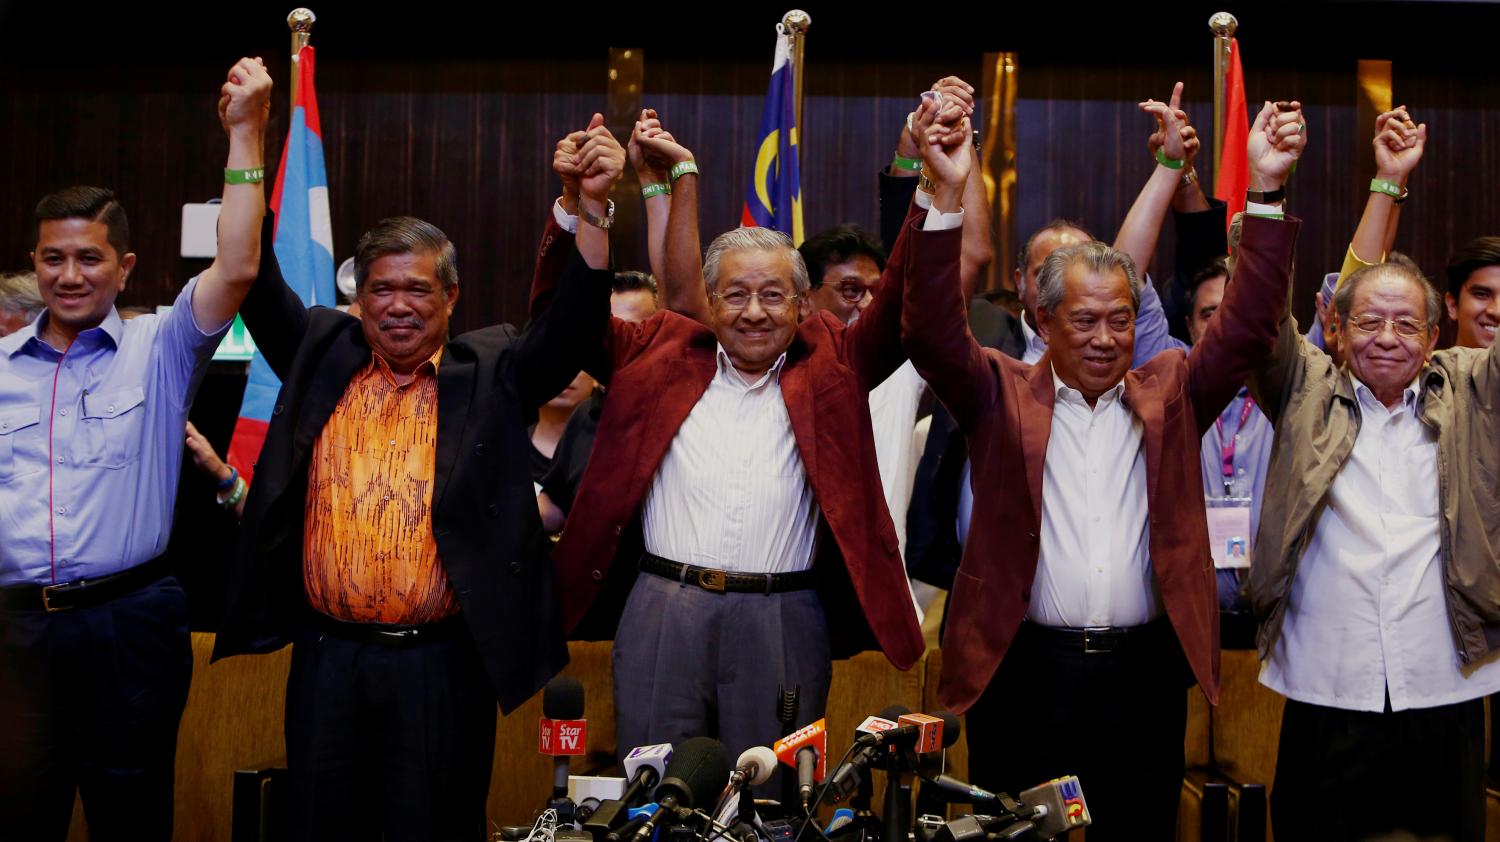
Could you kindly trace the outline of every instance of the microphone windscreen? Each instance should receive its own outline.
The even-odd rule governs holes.
[[[961,733],[962,724],[960,718],[948,711],[940,711],[933,715],[943,720],[942,747],[946,749],[956,743]]]
[[[894,722],[902,715],[911,713],[910,709],[902,705],[896,704],[892,704],[883,709],[877,716]]]
[[[752,785],[759,785],[765,783],[770,777],[777,763],[776,755],[771,749],[764,746],[755,746],[745,750],[736,761],[736,768],[744,769],[748,766],[754,766],[747,784]]]
[[[548,719],[567,720],[578,720],[584,718],[584,688],[576,677],[560,675],[551,680],[545,687],[543,693],[543,717]]]
[[[721,743],[708,737],[694,737],[683,742],[675,748],[671,761],[667,765],[663,780],[654,793],[658,802],[670,795],[675,796],[680,806],[692,807],[711,804],[723,789],[731,772],[729,757]]]

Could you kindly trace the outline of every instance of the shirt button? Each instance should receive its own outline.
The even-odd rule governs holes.
[[[58,412],[62,416],[66,416],[68,413],[66,409],[63,409]]]
[[[59,464],[63,464],[65,460],[64,456],[59,455],[56,460]]]
[[[1239,470],[1238,468],[1238,475],[1243,476],[1245,475],[1246,471],[1244,468],[1240,468]]]
[[[66,506],[58,506],[56,509],[57,514],[66,514]]]
[[[623,526],[618,525],[614,527],[614,534],[617,536],[621,535],[623,531]],[[599,571],[595,571],[596,574]]]
[[[598,581],[602,580],[603,575],[601,570],[596,569],[591,571],[591,577],[594,581]]]
[[[115,409],[114,405],[108,405],[106,408],[106,412],[110,413],[114,413]]]

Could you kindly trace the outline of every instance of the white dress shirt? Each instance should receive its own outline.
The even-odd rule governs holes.
[[[906,516],[913,488],[916,463],[920,455],[913,452],[913,432],[918,408],[926,383],[909,360],[868,395],[877,461],[885,498],[894,523],[902,556],[905,557],[906,533]]]
[[[1043,473],[1040,554],[1027,617],[1044,625],[1076,628],[1141,625],[1162,615],[1161,601],[1150,563],[1148,501],[1142,422],[1125,404],[1123,382],[1099,397],[1092,409],[1079,391],[1064,385],[1052,370],[1056,398]]]
[[[786,357],[781,355],[771,369],[753,383],[746,382],[719,345],[716,373],[707,389],[680,428],[656,473],[643,505],[642,518],[645,546],[651,553],[673,561],[717,569],[753,573],[780,573],[804,570],[811,566],[818,512],[783,399],[779,379]]]
[[[1374,712],[1384,711],[1387,687],[1392,711],[1454,704],[1500,691],[1500,660],[1490,659],[1464,674],[1457,655],[1444,592],[1440,532],[1437,435],[1420,420],[1416,384],[1405,389],[1401,406],[1388,411],[1358,379],[1354,380],[1361,423],[1352,452],[1334,480],[1290,587],[1282,630],[1261,670],[1260,682],[1293,700],[1329,707]]]

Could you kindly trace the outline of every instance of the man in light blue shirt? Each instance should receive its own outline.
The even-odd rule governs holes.
[[[164,566],[189,405],[211,355],[257,274],[264,203],[263,148],[271,81],[259,59],[242,59],[229,72],[219,100],[219,116],[230,141],[216,260],[203,274],[186,284],[169,313],[122,321],[113,304],[135,265],[124,208],[110,190],[74,186],[51,194],[37,204],[34,265],[46,311],[32,324],[0,340],[0,688],[0,839],[59,840],[66,838],[76,790],[82,797],[92,839],[168,840],[172,831],[175,740],[189,685],[192,661],[184,592]]]

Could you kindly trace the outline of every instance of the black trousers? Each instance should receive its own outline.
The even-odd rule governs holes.
[[[1484,714],[1482,698],[1447,706],[1382,713],[1343,710],[1288,700],[1284,708],[1271,808],[1274,835],[1277,842],[1363,840],[1403,831],[1425,839],[1443,839],[1452,842],[1480,842],[1484,839],[1485,807],[1483,750]]]
[[[471,639],[464,632],[454,639],[394,648],[348,640],[308,630],[295,642],[286,698],[285,732],[296,839],[385,840],[392,842],[483,839],[487,827],[486,808],[494,750],[497,700]]]
[[[66,839],[76,793],[81,797],[91,840],[168,840],[172,837],[175,754],[178,727],[186,702],[193,664],[185,595],[175,578],[169,577],[101,605],[49,614],[39,611],[0,611],[0,839],[40,842]]]
[[[1163,618],[1140,628],[1123,647],[1114,652],[1085,654],[1080,647],[1061,645],[1035,624],[1025,621],[990,684],[966,716],[971,781],[980,787],[1013,795],[1061,775],[1078,775],[1093,824],[1085,832],[1089,841],[1116,840],[1147,842],[1175,839],[1178,807],[1183,779],[1187,691],[1194,679],[1170,623]]]

